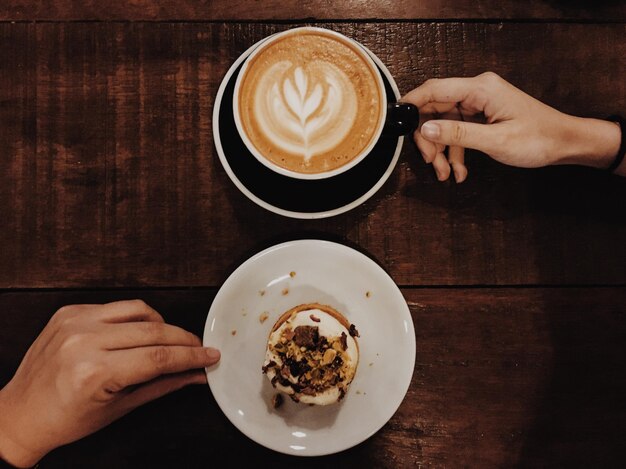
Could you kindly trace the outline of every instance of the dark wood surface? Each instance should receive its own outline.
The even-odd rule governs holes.
[[[227,463],[236,468],[252,461],[262,462],[262,467],[335,467],[347,464],[363,467],[445,466],[450,467],[530,467],[605,466],[620,459],[626,410],[623,401],[626,390],[626,376],[622,370],[626,355],[626,288],[505,288],[491,289],[440,288],[434,289],[403,289],[416,327],[417,357],[411,388],[397,413],[381,431],[357,447],[331,457],[304,459],[279,455],[248,440],[224,417],[205,386],[184,390],[139,409],[101,432],[50,454],[42,467],[215,467]],[[141,298],[160,311],[168,321],[201,335],[215,289],[187,289],[181,290],[18,292],[0,294],[0,385],[9,378],[27,348],[55,310],[65,304]]]
[[[23,1],[0,4],[0,386],[10,378],[28,347],[56,309],[65,304],[143,298],[172,322],[200,335],[214,294],[231,271],[252,254],[279,241],[309,237],[331,239],[362,250],[379,262],[402,288],[415,322],[418,355],[412,385],[398,412],[380,432],[351,450],[324,458],[296,459],[268,451],[244,437],[223,415],[205,386],[187,389],[143,407],[104,430],[48,455],[42,467],[204,467],[213,465],[411,467],[511,467],[620,466],[623,462],[626,337],[626,181],[597,171],[567,167],[526,170],[504,167],[477,153],[468,153],[469,179],[463,184],[439,183],[408,141],[393,175],[374,198],[349,213],[325,220],[292,220],[263,211],[238,192],[221,167],[213,143],[211,117],[216,91],[229,66],[248,46],[271,33],[297,25],[316,24],[343,32],[367,45],[388,66],[403,94],[429,77],[470,76],[491,69],[538,98],[571,114],[600,117],[626,110],[626,7],[623,2],[503,1],[258,1]]]
[[[260,38],[290,25],[170,23],[50,23],[42,24],[0,24],[0,111],[1,133],[0,203],[4,213],[0,236],[0,287],[218,286],[233,267],[249,255],[280,240],[309,236],[334,238],[362,247],[383,263],[395,280],[401,285],[626,284],[626,249],[617,248],[626,237],[626,219],[620,215],[626,202],[626,184],[594,170],[561,168],[530,170],[506,168],[477,154],[469,154],[470,178],[464,185],[438,184],[431,169],[417,158],[414,144],[406,142],[400,164],[381,191],[360,208],[329,220],[305,221],[282,218],[254,205],[234,187],[217,159],[211,129],[213,101],[222,77],[238,55]],[[567,112],[603,117],[626,108],[626,30],[623,24],[366,23],[334,23],[329,26],[363,42],[387,64],[403,94],[432,76],[470,76],[492,69],[535,96]]]
[[[346,0],[342,1],[312,0],[307,1],[289,0],[117,0],[106,1],[88,0],[79,2],[72,0],[48,0],[40,2],[29,0],[17,0],[0,4],[0,20],[17,20],[21,21],[42,20],[125,20],[159,21],[170,20],[221,21],[320,19],[409,19],[514,19],[623,21],[626,17],[626,6],[619,0],[529,0],[522,2],[514,0],[457,0],[453,2],[442,0]]]

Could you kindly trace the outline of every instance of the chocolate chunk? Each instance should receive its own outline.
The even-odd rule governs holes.
[[[322,352],[329,348],[329,344],[327,338],[323,336],[320,336],[317,344],[316,349],[317,350]]]
[[[286,379],[279,375],[276,375],[278,383],[282,386],[284,387],[288,387],[292,386],[292,383],[287,379]]]
[[[286,364],[289,368],[291,375],[294,377],[300,376],[310,370],[311,368],[306,362],[302,361],[298,361],[291,359],[287,359]]]
[[[289,341],[293,339],[294,335],[295,335],[293,330],[290,328],[286,328],[283,333],[283,337]]]
[[[315,347],[318,342],[319,338],[319,331],[318,327],[314,326],[299,326],[295,328],[295,333],[294,340],[296,344],[301,347],[305,347],[311,349]]]
[[[346,332],[342,332],[340,339],[341,346],[344,351],[348,350],[347,349],[347,335],[344,333]]]
[[[338,400],[339,401],[341,401],[344,397],[346,393],[344,389],[342,388],[339,389],[340,394]]]
[[[282,395],[277,393],[277,394],[274,395],[272,399],[272,406],[274,409],[278,409],[283,403],[283,397]]]
[[[282,366],[280,370],[280,374],[283,378],[288,379],[290,375],[290,370],[289,368],[286,364]]]
[[[302,394],[307,395],[314,396],[316,393],[314,389],[310,387],[306,387],[301,390],[301,392]]]
[[[274,367],[278,364],[273,360],[268,363],[268,364],[263,366],[262,369],[262,371],[265,375],[269,369]]]
[[[344,362],[341,356],[337,355],[331,364],[331,368],[336,369],[340,368],[343,364]]]
[[[349,332],[350,336],[355,337],[360,337],[359,333],[354,324],[351,324],[349,328]]]

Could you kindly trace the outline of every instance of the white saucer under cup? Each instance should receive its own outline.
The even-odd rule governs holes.
[[[217,403],[231,422],[248,437],[267,448],[283,453],[302,456],[316,456],[335,453],[353,447],[378,431],[393,415],[402,401],[410,384],[415,362],[415,332],[409,309],[398,287],[381,267],[365,255],[340,244],[317,240],[300,240],[277,245],[263,251],[246,261],[229,277],[215,297],[206,321],[203,344],[221,349],[222,357],[218,365],[207,369],[208,382]],[[339,311],[359,330],[360,359],[355,378],[342,402],[324,407],[299,405],[286,398],[281,408],[273,409],[270,401],[276,392],[261,371],[270,330],[282,313],[300,304],[315,302],[327,304]],[[267,320],[260,322],[261,314],[268,314]]]

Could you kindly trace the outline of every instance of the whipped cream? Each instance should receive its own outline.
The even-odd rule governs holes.
[[[330,342],[332,338],[340,337],[342,333],[346,334],[347,349],[342,354],[350,374],[347,380],[341,384],[347,388],[354,376],[358,362],[359,353],[357,344],[354,338],[349,334],[349,330],[340,323],[336,318],[324,311],[317,309],[310,309],[294,313],[276,330],[271,333],[269,339],[269,344],[274,345],[278,344],[283,332],[288,328],[294,330],[299,326],[309,326],[318,327],[319,337],[326,337]],[[275,382],[276,389],[290,395],[297,395],[299,401],[306,404],[327,405],[337,402],[341,396],[340,386],[334,386],[312,395],[297,393],[290,386],[283,386],[279,382]],[[270,380],[276,376],[277,371],[283,364],[281,357],[268,346],[265,357],[264,366],[268,365],[272,361],[278,364],[278,368],[270,367],[267,371],[267,375]],[[290,375],[287,379],[294,384],[298,382],[298,378]],[[313,320],[311,316],[315,317],[319,322]]]

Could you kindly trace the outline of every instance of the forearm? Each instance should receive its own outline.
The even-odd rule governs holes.
[[[558,164],[575,164],[604,169],[608,168],[614,160],[619,150],[621,139],[621,131],[618,124],[604,120],[566,116],[563,120],[560,140],[562,143],[561,148],[557,150],[559,155]],[[622,163],[615,173],[626,177],[626,164]]]

